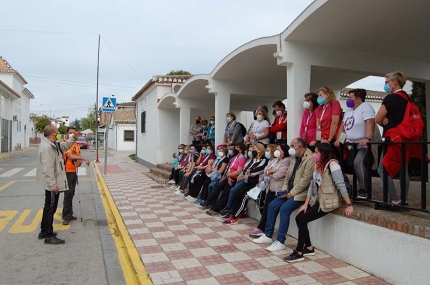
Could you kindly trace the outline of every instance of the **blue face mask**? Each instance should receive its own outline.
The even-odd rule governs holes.
[[[211,152],[211,150],[210,149],[206,149],[206,154],[210,154]]]
[[[227,122],[230,123],[232,119],[231,117],[226,117]]]
[[[388,83],[387,82],[384,86],[384,91],[389,94],[391,93],[391,89]]]
[[[324,105],[325,103],[325,98],[323,97],[318,97],[317,99],[317,103],[320,105]]]
[[[207,151],[202,149],[201,152],[203,154],[207,153],[205,152]]]
[[[252,158],[252,151],[248,151],[248,152],[247,155],[248,153],[248,158]]]
[[[268,159],[272,158],[271,157],[271,152],[267,151],[265,153],[265,157]]]
[[[228,154],[229,156],[233,156],[234,152],[233,154],[233,150],[228,150]]]

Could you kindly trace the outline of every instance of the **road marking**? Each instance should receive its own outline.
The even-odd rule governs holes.
[[[19,211],[0,211],[0,233],[4,228],[9,222],[9,221],[13,219],[18,212]],[[4,218],[1,218],[2,217]]]
[[[9,177],[15,174],[24,169],[25,168],[14,168],[0,175],[0,177]]]
[[[36,174],[36,168],[33,169],[29,172],[24,175],[25,176],[35,176]]]
[[[1,187],[0,188],[0,192],[5,189],[17,181],[11,181]]]
[[[33,219],[30,215],[33,210],[26,209],[22,212],[17,219],[12,225],[8,232],[14,234],[24,233],[28,233],[36,231],[41,222],[43,213],[43,209],[38,209]],[[16,217],[19,211],[11,210],[9,211],[0,211],[0,232]],[[70,228],[70,225],[63,225],[61,216],[62,208],[57,208],[57,211],[54,215],[54,221],[53,226],[55,231],[62,230],[66,230]]]
[[[93,168],[97,178],[97,183],[103,205],[111,234],[118,252],[118,258],[125,278],[126,284],[137,284],[146,285],[153,284],[149,277],[144,265],[141,260],[140,256],[130,236],[118,210],[111,194],[97,166],[93,162]]]

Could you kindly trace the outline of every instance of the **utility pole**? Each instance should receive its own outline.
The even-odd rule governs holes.
[[[99,68],[100,50],[100,33],[98,36],[98,45],[97,64],[97,76],[96,95],[95,111],[96,117],[96,163],[100,163],[99,158],[98,149],[99,151],[98,126],[98,101],[99,83]]]

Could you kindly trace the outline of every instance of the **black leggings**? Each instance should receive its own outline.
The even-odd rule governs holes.
[[[202,189],[200,193],[200,199],[206,201],[208,197],[208,187],[209,185],[212,181],[209,177],[205,179],[203,183]]]
[[[263,231],[264,231],[266,226],[267,220],[267,214],[269,206],[270,203],[277,197],[276,192],[273,192],[269,190],[266,195],[263,211],[261,216],[260,221],[257,227],[259,229]]]
[[[312,207],[308,206],[306,213],[303,211],[296,215],[296,221],[298,228],[298,241],[296,251],[303,252],[303,247],[309,247],[312,245],[310,240],[308,227],[308,223],[312,221],[316,220],[328,214],[330,212],[324,212],[319,209],[319,204],[317,203]]]

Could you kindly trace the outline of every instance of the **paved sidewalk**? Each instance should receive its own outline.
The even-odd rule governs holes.
[[[317,250],[315,256],[307,258],[302,262],[288,264],[281,259],[291,253],[296,243],[295,239],[288,236],[286,243],[287,249],[273,253],[264,250],[267,245],[257,245],[252,242],[248,235],[258,223],[250,218],[241,219],[239,225],[223,225],[220,215],[208,216],[197,204],[189,202],[182,197],[174,194],[172,190],[156,183],[144,175],[149,169],[133,161],[128,156],[116,155],[108,159],[107,173],[104,178],[128,231],[154,284],[288,284],[292,285],[341,284],[349,285],[358,284],[389,284],[358,269]],[[102,163],[97,165],[101,168]]]

